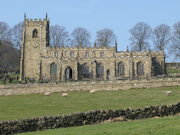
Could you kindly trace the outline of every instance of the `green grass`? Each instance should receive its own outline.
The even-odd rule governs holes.
[[[180,73],[180,68],[179,70],[175,69],[171,70],[168,70],[167,73]]]
[[[17,73],[9,75],[11,77],[17,77],[18,76],[19,78],[20,74],[21,73]],[[0,74],[0,76],[2,75],[4,74]]]
[[[13,80],[10,84],[8,80],[7,82],[6,80],[5,85],[13,85],[17,84],[16,80]],[[0,82],[0,85],[4,85],[4,81],[2,79]]]
[[[17,74],[11,74],[10,77],[19,77],[20,75],[20,73],[15,73]]]
[[[87,91],[73,92],[69,92],[69,97],[67,98],[60,96],[60,93],[54,93],[49,96],[45,96],[42,94],[19,95],[6,96],[0,96],[0,121],[5,120],[11,120],[25,118],[31,118],[40,116],[53,115],[59,115],[77,112],[85,112],[90,110],[103,109],[123,109],[128,107],[135,108],[141,108],[145,106],[158,105],[167,104],[171,104],[176,103],[180,101],[180,86],[174,87],[165,87],[149,89],[141,89],[112,91],[106,91],[96,92],[95,94],[91,94]],[[163,91],[172,90],[172,95],[167,96]]]
[[[5,83],[5,85],[9,85],[10,84],[10,85],[14,84],[18,84],[16,82],[16,79],[12,81],[12,83],[9,83],[8,79]],[[20,74],[18,73],[14,74],[9,75],[9,77],[16,78],[20,76]],[[0,78],[0,85],[4,85],[3,79],[4,81],[3,77],[1,80]],[[3,76],[3,74],[0,74],[0,76]]]
[[[42,131],[33,132],[29,133],[23,133],[18,135],[179,135],[180,133],[180,116],[174,116],[174,117],[154,118],[142,120],[138,120],[125,122],[109,123],[106,123],[94,125],[89,125],[78,127],[61,128],[57,129]]]

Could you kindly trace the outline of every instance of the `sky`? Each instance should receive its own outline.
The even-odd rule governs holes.
[[[128,45],[130,49],[130,35],[129,30],[135,26],[139,22],[144,22],[153,28],[161,24],[166,24],[172,27],[176,23],[180,21],[180,0],[0,0],[0,22],[6,22],[11,27],[24,20],[24,13],[26,13],[26,18],[33,19],[41,19],[45,18],[47,12],[50,22],[50,26],[57,24],[61,26],[65,26],[68,32],[71,33],[75,28],[79,27],[83,27],[90,31],[91,35],[91,42],[94,43],[96,36],[96,32],[105,28],[112,29],[117,37],[118,51],[126,51],[127,45]],[[173,58],[169,58],[165,60],[173,63],[174,59]],[[175,60],[179,62],[180,60]]]

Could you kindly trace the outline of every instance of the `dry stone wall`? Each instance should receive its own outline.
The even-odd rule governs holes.
[[[3,135],[8,135],[18,133],[27,132],[50,129],[67,127],[78,126],[93,124],[101,122],[107,120],[111,118],[123,117],[124,120],[131,119],[129,120],[141,119],[150,118],[156,116],[161,117],[165,116],[174,115],[178,113],[180,113],[180,103],[173,105],[154,106],[146,107],[142,109],[133,109],[129,108],[122,110],[99,110],[91,111],[83,113],[78,113],[70,114],[59,116],[50,116],[40,117],[29,119],[22,119],[10,121],[4,121],[0,122],[0,134]]]
[[[168,77],[180,77],[180,73],[168,73]]]
[[[139,80],[127,80],[121,81],[123,80],[117,81],[108,81],[90,82],[91,81],[83,82],[76,82],[58,83],[59,84],[54,83],[50,83],[34,84],[28,84],[8,85],[0,85],[0,95],[5,95],[3,96],[11,95],[28,94],[32,94],[50,92],[54,93],[56,92],[60,92],[79,91],[86,91],[90,90],[101,91],[122,90],[134,89],[145,88],[153,88],[171,86],[180,86],[180,78],[167,78],[163,79],[159,78],[161,79]]]

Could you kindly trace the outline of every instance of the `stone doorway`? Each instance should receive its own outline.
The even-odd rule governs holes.
[[[67,69],[66,67],[65,74],[66,80],[72,79],[72,70],[69,66]]]
[[[110,72],[111,71],[107,70],[107,80],[110,80]]]

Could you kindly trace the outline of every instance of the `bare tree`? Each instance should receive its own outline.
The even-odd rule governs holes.
[[[50,26],[50,46],[60,47],[62,46],[62,42],[66,45],[67,45],[70,39],[69,38],[69,34],[65,27],[64,26],[54,25],[55,26]]]
[[[4,22],[0,22],[0,46],[2,43],[3,42],[10,39],[9,28],[8,24]]]
[[[16,34],[17,34],[19,29],[15,28],[20,25],[14,26],[14,28],[13,29],[9,29],[9,28],[8,24],[4,22],[0,22],[0,69],[4,71],[8,71],[12,69],[17,69],[19,67],[20,61],[19,63],[20,59],[20,49],[17,49],[14,44],[17,43],[12,41],[17,41],[13,39],[18,38],[20,38],[20,41],[22,37],[17,37],[19,36],[14,37],[15,35]],[[13,35],[13,38],[10,37]],[[21,44],[20,42],[19,45]],[[21,33],[22,35],[22,32]]]
[[[11,37],[12,42],[17,49],[20,49],[21,48],[22,40],[22,35],[23,29],[24,21],[21,22],[16,25],[10,30],[11,32],[11,36],[12,38]]]
[[[169,52],[170,53],[175,56],[175,59],[179,59],[180,57],[180,22],[178,22],[174,24],[173,27],[173,31],[172,44],[170,45]]]
[[[80,27],[79,27],[75,29],[74,30],[71,34],[71,35],[73,39],[71,41],[71,45],[74,46],[79,46],[80,42],[82,45],[82,47],[89,46],[91,44],[89,40],[90,40],[91,36],[89,31],[84,28]]]
[[[1,70],[6,71],[13,69],[17,69],[19,67],[20,53],[20,49],[19,51],[16,47],[15,49],[14,46],[11,42],[7,41],[6,41],[2,42],[2,43],[0,47],[0,66]]]
[[[113,31],[113,30],[106,28],[105,29],[97,31],[96,35],[97,45],[99,47],[105,47],[112,46],[115,42],[117,38]]]
[[[149,25],[143,22],[140,22],[138,23],[129,31],[131,35],[130,39],[131,43],[131,50],[142,51],[142,49],[147,48],[149,48],[149,43],[148,41],[151,35],[152,29]]]
[[[155,50],[160,51],[161,51],[163,46],[165,49],[168,45],[171,39],[171,30],[169,26],[164,24],[162,24],[158,26],[154,29],[152,38],[153,40]]]

